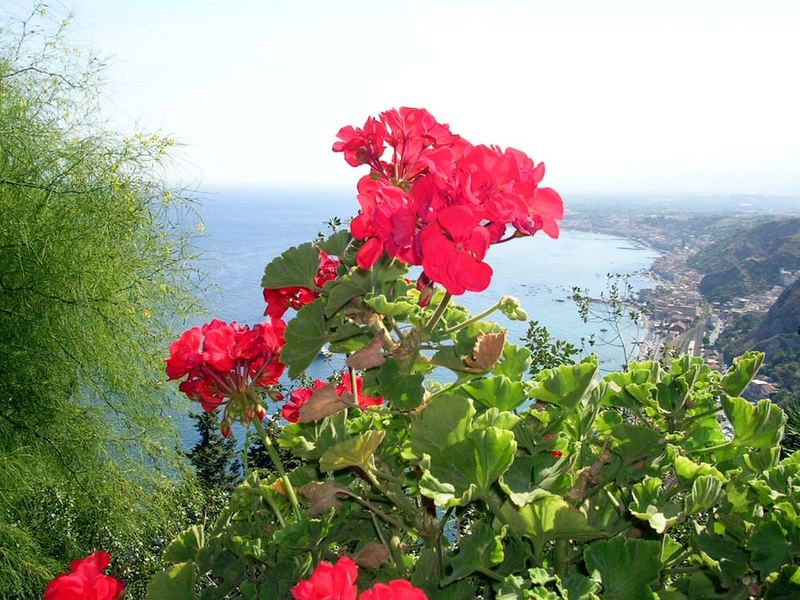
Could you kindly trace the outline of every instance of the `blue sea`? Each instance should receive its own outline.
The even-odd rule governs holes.
[[[263,319],[264,304],[260,284],[264,266],[288,247],[313,239],[319,231],[325,231],[328,218],[339,217],[345,225],[357,209],[354,194],[316,192],[300,193],[275,190],[227,189],[204,195],[198,208],[206,229],[197,242],[200,253],[199,264],[213,287],[207,295],[208,316],[251,324]],[[596,297],[605,289],[607,272],[631,274],[631,283],[638,289],[651,285],[645,273],[658,254],[629,240],[585,232],[570,231],[568,216],[563,223],[560,239],[554,240],[540,234],[530,238],[522,238],[491,248],[486,260],[495,270],[491,285],[483,294],[466,294],[457,300],[476,313],[494,303],[500,296],[510,294],[519,299],[531,318],[546,326],[554,337],[579,345],[581,337],[593,333],[602,337],[601,324],[583,324],[570,297],[573,285],[588,289],[590,296]],[[610,347],[594,348],[606,370],[617,369],[623,361],[621,350]],[[509,328],[509,339],[515,341],[524,335],[528,324],[509,321],[499,313],[494,320]],[[190,420],[178,418],[178,425],[186,444],[195,438]],[[325,376],[329,366],[321,360],[311,368],[313,375]]]

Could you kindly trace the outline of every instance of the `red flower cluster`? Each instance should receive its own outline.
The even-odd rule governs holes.
[[[240,414],[235,413],[231,416],[251,420],[256,414],[262,419],[265,411],[250,393],[252,387],[264,387],[276,385],[285,368],[278,358],[285,341],[284,336],[285,324],[279,318],[250,327],[233,322],[229,324],[216,319],[207,324],[187,330],[170,347],[170,357],[166,362],[166,371],[169,379],[179,379],[188,375],[178,388],[191,399],[200,403],[205,411],[212,411],[222,405],[227,405],[231,399],[244,400],[236,408]],[[223,422],[223,434],[231,426],[227,418],[230,406],[226,406],[226,418]]]
[[[364,242],[357,255],[358,266],[370,269],[383,253],[411,265],[421,265],[430,280],[440,283],[452,294],[484,290],[490,284],[492,268],[483,261],[489,245],[542,231],[553,238],[559,235],[558,221],[563,217],[563,203],[556,191],[539,185],[544,175],[544,165],[535,163],[522,152],[509,147],[504,151],[495,146],[473,145],[449,130],[424,109],[402,108],[383,112],[378,119],[368,118],[363,128],[343,127],[332,150],[344,153],[345,160],[352,166],[368,165],[371,172],[358,182],[359,215],[350,223],[353,237]],[[384,156],[389,147],[392,154],[387,161]],[[509,226],[515,231],[505,238]]]
[[[359,595],[355,582],[358,576],[358,567],[352,560],[346,557],[341,557],[334,565],[322,560],[317,566],[309,579],[299,582],[291,591],[294,600],[428,600],[423,591],[413,586],[407,580],[394,580],[386,584],[378,583],[371,590],[366,590]]]
[[[297,423],[300,417],[300,407],[310,399],[314,391],[323,387],[327,384],[323,381],[318,379],[313,382],[311,387],[303,388],[299,388],[291,392],[288,400],[282,409],[282,415],[288,422]],[[365,396],[362,391],[363,387],[363,378],[357,375],[356,380],[356,387],[358,395],[358,406],[363,409],[368,407],[382,404],[384,400],[381,396]],[[352,393],[352,389],[349,374],[345,373],[343,377],[343,382],[337,386],[337,393],[339,396]]]
[[[50,583],[44,593],[44,600],[117,600],[125,589],[123,582],[102,572],[110,563],[110,555],[105,551],[98,551],[82,559],[74,561],[70,564],[70,573],[58,575]]]
[[[282,318],[286,311],[290,308],[297,310],[314,301],[320,295],[317,291],[303,287],[283,287],[285,288],[263,289],[264,300],[268,304],[263,315],[275,318]],[[336,278],[339,259],[331,256],[320,250],[320,265],[314,280],[314,285],[320,289],[328,282]]]

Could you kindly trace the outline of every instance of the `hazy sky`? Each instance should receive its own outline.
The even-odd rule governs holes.
[[[548,166],[545,181],[561,191],[587,193],[800,193],[800,1],[744,1],[483,1],[365,2],[149,0],[134,1],[74,0],[74,39],[111,58],[109,114],[116,120],[170,133],[185,143],[181,176],[206,185],[246,183],[352,187],[358,174],[330,151],[336,130],[344,124],[362,124],[367,115],[402,105],[424,107],[472,142],[517,147]]]

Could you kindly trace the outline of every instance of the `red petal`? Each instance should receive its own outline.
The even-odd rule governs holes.
[[[437,221],[446,232],[451,236],[453,240],[465,241],[470,235],[479,221],[479,216],[471,209],[465,206],[451,206],[440,211],[437,216]]]
[[[359,267],[366,270],[370,269],[377,261],[383,252],[383,243],[377,238],[373,238],[364,243],[364,244],[359,250],[356,257],[356,261]]]
[[[563,202],[559,194],[551,188],[537,188],[530,206],[532,212],[540,214],[544,216],[549,216],[555,219],[562,219],[564,214]]]

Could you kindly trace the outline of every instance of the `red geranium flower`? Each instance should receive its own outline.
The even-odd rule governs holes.
[[[184,333],[181,338],[171,345],[171,355],[167,362],[167,373],[170,379],[185,377],[178,388],[192,400],[199,402],[205,411],[212,411],[221,406],[225,407],[223,430],[228,429],[234,420],[248,422],[258,415],[260,419],[265,413],[257,393],[268,387],[277,385],[285,367],[280,361],[280,353],[285,343],[285,323],[279,319],[272,319],[266,323],[260,323],[251,328],[234,322],[230,324],[216,319],[200,328],[194,328]],[[275,390],[269,390],[268,394],[276,400],[282,397]]]
[[[200,351],[203,339],[203,333],[199,327],[194,327],[184,332],[179,339],[172,343],[170,347],[170,357],[166,363],[166,371],[169,379],[177,379],[185,375],[194,368],[202,364],[203,360]]]
[[[319,296],[310,289],[302,287],[284,287],[286,288],[266,289],[263,290],[263,296],[267,306],[263,315],[281,319],[288,309],[291,308],[298,310],[303,306],[310,303]]]
[[[423,591],[415,587],[406,580],[399,579],[388,582],[388,584],[378,583],[371,589],[361,593],[358,600],[427,600],[427,597]]]
[[[550,237],[555,239],[559,237],[559,227],[557,221],[562,219],[564,214],[563,202],[559,194],[551,188],[537,188],[527,204],[528,210],[527,214],[515,220],[513,225],[521,232],[532,236],[536,231],[541,230]]]
[[[357,254],[357,264],[364,269],[370,269],[384,251],[390,256],[401,260],[409,264],[415,264],[415,253],[416,215],[414,201],[405,191],[384,180],[377,180],[365,175],[358,183],[358,201],[361,209],[359,214],[351,222],[351,233],[356,240],[366,240]]]
[[[364,163],[380,170],[380,158],[385,149],[384,143],[387,133],[383,123],[369,116],[363,129],[347,126],[340,129],[336,136],[341,140],[333,144],[333,152],[343,152],[346,162],[354,167]]]
[[[229,325],[222,325],[208,329],[205,338],[203,346],[203,361],[217,371],[223,372],[230,371],[234,365],[234,344],[238,331],[238,323],[234,322]]]
[[[357,600],[357,589],[355,582],[358,576],[358,567],[350,558],[342,557],[334,565],[322,560],[317,566],[309,579],[301,581],[290,590],[294,600]]]
[[[294,600],[356,600],[358,591],[355,582],[358,576],[358,567],[349,557],[342,557],[334,565],[322,560],[317,566],[309,579],[301,581],[290,590]],[[414,587],[407,580],[392,580],[388,584],[380,583],[375,585],[372,589],[362,592],[357,600],[427,600],[427,596],[419,589]]]
[[[480,216],[467,206],[452,206],[438,212],[436,222],[429,225],[421,232],[421,243],[423,258],[422,265],[426,274],[431,280],[441,283],[449,293],[456,295],[463,294],[466,290],[481,291],[487,288],[491,280],[492,270],[490,266],[482,262],[489,245],[489,234],[485,227],[479,226]]]
[[[360,212],[351,222],[351,234],[362,243],[355,260],[360,268],[371,269],[383,253],[407,264],[424,266],[426,276],[443,285],[452,295],[484,290],[489,284],[493,271],[483,261],[488,245],[541,231],[554,238],[559,236],[558,221],[563,218],[563,201],[553,189],[538,187],[544,175],[544,163],[537,164],[524,153],[513,148],[482,145],[474,146],[451,131],[424,109],[403,107],[382,112],[378,120],[369,118],[362,129],[347,127],[341,129],[334,150],[343,154],[350,165],[368,164],[371,172],[358,183]],[[517,231],[506,238],[509,225]],[[391,156],[383,159],[387,147],[391,149]]]
[[[124,590],[123,582],[101,572],[110,565],[110,555],[105,551],[98,551],[82,559],[74,561],[70,564],[71,572],[59,575],[51,581],[44,593],[44,600],[116,600]]]
[[[264,299],[267,305],[263,315],[278,319],[282,318],[286,311],[290,308],[297,310],[319,298],[319,293],[311,289],[303,287],[285,287],[283,288],[264,288],[263,293]],[[326,252],[320,251],[320,264],[314,279],[314,285],[321,289],[327,282],[336,278],[339,262],[338,258],[329,256]]]
[[[356,376],[356,388],[358,395],[358,406],[363,409],[372,406],[381,405],[384,401],[383,397],[379,396],[365,396],[362,391],[363,387],[363,378],[360,376]],[[339,395],[352,393],[352,387],[349,373],[345,373],[342,378],[342,382],[337,388],[337,394]]]
[[[299,388],[291,392],[288,400],[282,408],[282,416],[288,421],[292,423],[298,423],[300,416],[300,407],[311,398],[312,392],[326,385],[324,381],[317,379],[313,383],[311,388]]]

